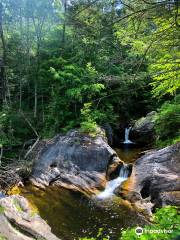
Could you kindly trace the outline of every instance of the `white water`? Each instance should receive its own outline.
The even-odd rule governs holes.
[[[130,128],[126,128],[125,131],[125,139],[124,144],[132,144],[133,143],[129,138],[129,134],[132,127],[128,127]]]
[[[108,182],[104,191],[97,195],[97,198],[100,199],[104,199],[112,197],[114,194],[114,190],[124,182],[128,177],[129,172],[126,166],[127,165],[122,166],[119,174],[119,175],[120,176],[115,179]]]

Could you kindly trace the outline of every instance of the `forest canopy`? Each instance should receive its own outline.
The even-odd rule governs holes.
[[[0,146],[22,144],[29,139],[37,137],[50,137],[57,133],[66,131],[73,128],[81,127],[82,131],[91,132],[96,131],[98,125],[109,123],[116,129],[120,122],[128,122],[144,115],[153,110],[157,110],[159,114],[157,128],[160,140],[167,140],[171,142],[178,138],[178,132],[172,133],[174,119],[176,119],[176,124],[179,125],[180,117],[176,111],[179,107],[180,69],[180,48],[179,43],[180,35],[179,0],[173,0],[105,0],[2,0],[0,4],[0,79],[1,102],[0,109]]]

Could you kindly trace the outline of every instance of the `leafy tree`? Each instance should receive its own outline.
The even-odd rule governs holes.
[[[162,145],[166,145],[178,142],[179,141],[180,141],[179,135],[180,137],[180,103],[179,99],[180,101],[179,95],[177,98],[177,102],[165,102],[161,107],[158,112],[157,116],[156,123],[155,127],[157,136],[157,144],[161,146]]]
[[[7,139],[16,138],[18,143],[34,137],[34,133],[29,129],[28,124],[24,123],[24,131],[21,127],[24,120],[19,115],[15,116],[18,111],[23,112],[24,116],[33,124],[41,136],[51,136],[61,131],[65,131],[74,127],[81,127],[87,130],[93,129],[104,122],[108,122],[116,129],[120,122],[128,122],[145,114],[149,111],[160,107],[166,101],[170,101],[177,97],[179,90],[179,10],[177,1],[162,1],[158,2],[153,0],[116,1],[108,0],[91,1],[85,0],[81,1],[31,0],[2,0],[2,17],[1,21],[3,37],[5,46],[1,40],[0,47],[1,58],[5,55],[6,60],[1,69],[5,69],[1,83],[5,82],[6,88],[1,88],[1,95],[5,100],[1,107],[1,116],[6,112],[9,120],[4,123],[1,131],[4,140],[8,145]],[[87,107],[88,103],[89,116],[84,117],[84,111]],[[7,129],[7,124],[9,129],[13,129],[13,135],[2,129]]]

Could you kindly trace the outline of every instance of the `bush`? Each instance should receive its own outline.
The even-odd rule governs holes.
[[[17,146],[23,144],[27,139],[27,135],[30,139],[32,137],[33,139],[34,135],[34,134],[32,130],[28,125],[22,116],[18,111],[13,111],[13,109],[11,108],[5,108],[1,111],[0,112],[0,145],[5,146]]]
[[[96,123],[95,119],[92,113],[92,108],[91,110],[92,104],[90,103],[85,103],[83,109],[81,109],[81,124],[80,122],[81,129],[80,127],[81,132],[88,133],[93,134],[91,135],[96,135],[98,127]]]
[[[136,228],[128,229],[122,232],[122,236],[119,240],[137,240],[135,239],[142,240],[172,240],[180,234],[179,228],[180,216],[176,207],[170,206],[168,206],[157,210],[153,217],[154,219],[154,224],[152,225],[145,226],[143,229],[143,233],[138,235],[136,233]]]
[[[155,129],[157,137],[157,145],[162,146],[164,146],[175,143],[179,141],[180,141],[180,101],[175,102],[177,103],[172,103],[168,102],[164,103],[159,110],[158,113],[155,126]]]

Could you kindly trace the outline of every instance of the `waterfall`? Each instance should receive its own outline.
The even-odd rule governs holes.
[[[127,179],[129,175],[129,171],[127,167],[127,165],[123,165],[120,170],[119,175],[116,179],[112,180],[107,183],[104,191],[97,195],[97,198],[100,199],[105,199],[113,196],[114,194],[114,190],[119,186]]]
[[[132,127],[128,127],[130,128],[125,128],[125,139],[124,144],[131,144],[134,143],[130,140],[129,139],[129,134]]]

